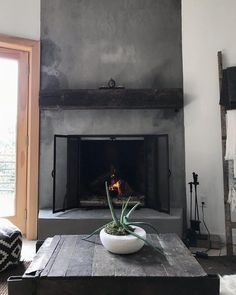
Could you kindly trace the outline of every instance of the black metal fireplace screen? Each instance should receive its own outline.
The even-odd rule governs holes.
[[[130,197],[130,204],[140,202],[140,206],[152,208],[160,211],[169,213],[170,208],[169,187],[169,158],[168,135],[114,136],[54,135],[54,155],[53,182],[53,213],[79,207],[90,208],[102,208],[107,207],[105,188],[105,181],[108,182],[110,194],[115,206],[121,206],[122,202]]]

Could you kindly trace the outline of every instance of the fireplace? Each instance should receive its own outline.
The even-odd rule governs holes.
[[[168,135],[140,135],[130,136],[109,135],[103,136],[69,135],[54,135],[54,166],[52,175],[53,177],[53,213],[79,207],[86,208],[103,208],[107,207],[105,188],[105,181],[107,181],[114,206],[120,207],[123,201],[130,197],[130,205],[139,202],[141,207],[147,207],[169,213],[170,208],[169,187],[169,158]]]

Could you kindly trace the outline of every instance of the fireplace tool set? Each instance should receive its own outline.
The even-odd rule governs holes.
[[[190,220],[191,230],[196,231],[194,232],[198,231],[200,235],[200,224],[201,222],[199,218],[199,210],[198,201],[197,186],[199,185],[198,178],[198,173],[197,175],[194,171],[193,174],[193,182],[189,182],[190,190]],[[194,198],[193,195],[193,186],[194,188]],[[194,220],[193,217],[193,211],[194,213]]]
[[[200,228],[200,224],[201,222],[199,216],[199,210],[198,189],[199,183],[198,179],[198,175],[194,172],[192,173],[193,177],[193,181],[189,182],[190,194],[190,229],[188,229],[187,234],[187,244],[190,246],[198,246],[198,241],[201,240],[207,240],[208,248],[209,250],[210,248],[210,233],[204,219],[204,204],[203,201],[201,205],[202,211],[202,218],[203,224],[206,229],[208,234],[206,235],[201,235]]]

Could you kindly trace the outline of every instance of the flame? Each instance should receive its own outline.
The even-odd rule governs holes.
[[[110,185],[109,189],[112,191],[119,191],[120,190],[120,186],[121,186],[120,180],[116,182],[114,182],[114,183]]]
[[[114,174],[110,177],[112,178],[111,183],[109,186],[109,190],[112,192],[118,192],[116,193],[120,196],[122,196],[122,191],[121,186],[122,188],[121,181],[122,180],[117,180],[116,176]]]

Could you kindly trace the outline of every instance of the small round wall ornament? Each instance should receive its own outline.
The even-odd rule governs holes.
[[[116,86],[116,81],[112,78],[105,84],[107,85],[103,85],[98,88],[103,90],[106,89],[124,89],[125,87],[121,85]]]
[[[115,80],[111,78],[108,82],[108,87],[111,88],[115,88],[116,86],[116,84]]]

